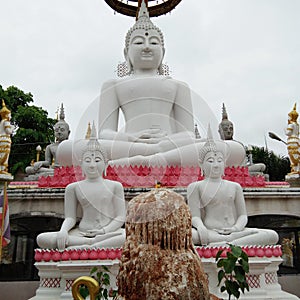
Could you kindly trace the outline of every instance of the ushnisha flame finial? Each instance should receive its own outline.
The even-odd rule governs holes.
[[[60,114],[59,115],[59,119],[60,121],[64,121],[65,119],[65,115],[64,110],[63,103],[61,103]]]
[[[199,151],[199,162],[202,164],[204,161],[205,155],[210,152],[219,152],[223,153],[225,159],[226,157],[226,150],[225,152],[226,145],[225,143],[220,141],[216,143],[213,138],[212,132],[211,130],[210,123],[208,126],[207,135],[207,139],[204,145]]]
[[[94,120],[93,122],[89,140],[84,150],[83,149],[83,154],[88,151],[99,151],[101,154],[105,163],[108,163],[107,154],[104,148],[102,147],[97,138],[97,133],[96,128]]]
[[[150,19],[148,8],[148,1],[144,0],[140,1],[139,2],[139,7],[137,11],[137,14],[136,21],[140,19],[142,17],[146,17]]]
[[[228,120],[228,116],[225,105],[223,102],[222,107],[222,120]]]
[[[90,138],[91,134],[91,125],[89,121],[88,124],[86,135],[85,138],[87,140],[91,139]]]
[[[66,130],[69,131],[69,125],[65,120],[65,114],[63,104],[62,102],[59,113],[59,118],[55,125],[54,126],[56,127],[61,126],[65,126]]]

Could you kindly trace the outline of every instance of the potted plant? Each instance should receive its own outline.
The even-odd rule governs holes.
[[[233,299],[230,297],[234,296],[238,300],[240,296],[240,289],[244,294],[245,290],[249,291],[249,286],[246,279],[246,275],[249,271],[248,256],[242,249],[241,247],[229,244],[230,249],[226,252],[226,257],[221,257],[224,249],[219,250],[216,256],[217,267],[221,270],[218,271],[218,286],[221,286],[220,289],[222,293],[226,291],[229,296],[228,300]]]

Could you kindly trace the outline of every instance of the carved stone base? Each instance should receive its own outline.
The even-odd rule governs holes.
[[[90,274],[91,269],[95,266],[107,266],[111,273],[111,287],[116,289],[116,279],[119,269],[119,258],[121,249],[98,249],[90,252],[86,260],[74,259],[68,250],[60,252],[61,258],[58,258],[58,251],[40,250],[36,250],[36,266],[39,270],[40,284],[35,296],[29,300],[50,300],[73,299],[71,293],[72,284],[75,279],[81,276]],[[247,275],[250,291],[242,294],[239,299],[250,299],[254,300],[261,299],[269,300],[273,299],[282,300],[295,300],[300,298],[296,296],[283,291],[278,281],[277,272],[279,264],[282,263],[280,246],[272,246],[256,247],[242,247],[249,254],[249,263],[250,271]],[[227,293],[221,293],[218,284],[218,280],[217,275],[218,271],[215,260],[216,254],[220,248],[214,247],[196,247],[197,252],[201,258],[203,267],[208,277],[210,293],[215,295],[221,299],[228,299]],[[96,252],[99,259],[93,259]],[[67,254],[67,260],[61,260],[66,259],[65,254]],[[79,252],[82,250],[75,250]]]
[[[278,281],[277,273],[278,267],[282,260],[281,258],[273,257],[269,258],[265,257],[251,257],[249,260],[250,273],[247,276],[247,281],[250,288],[249,292],[245,291],[245,294],[241,294],[240,299],[250,299],[254,300],[261,299],[279,299],[283,300],[296,299],[300,299],[296,296],[283,291]],[[220,287],[218,287],[218,280],[217,276],[218,272],[215,260],[214,258],[202,258],[202,263],[206,273],[207,273],[209,279],[209,283],[210,293],[215,295],[222,299],[227,299],[227,293],[220,293]]]
[[[116,290],[116,277],[118,273],[119,267],[119,260],[78,260],[76,261],[45,262],[38,262],[34,265],[39,269],[40,285],[36,292],[36,296],[33,297],[29,300],[48,300],[73,299],[71,289],[72,291],[72,287],[73,281],[77,278],[81,276],[89,276],[92,268],[95,267],[106,266],[109,270],[111,272],[110,277],[111,287]]]

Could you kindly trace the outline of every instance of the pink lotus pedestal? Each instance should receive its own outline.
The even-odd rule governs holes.
[[[35,266],[39,269],[40,285],[36,292],[36,295],[30,300],[46,300],[73,299],[71,293],[72,284],[75,279],[81,276],[90,274],[90,270],[95,266],[106,266],[110,271],[111,287],[116,289],[116,277],[118,273],[119,265],[119,261],[122,251],[121,249],[100,249],[60,251],[50,250],[43,250],[37,249],[35,256],[36,262]],[[250,272],[247,276],[248,283],[251,291],[241,295],[240,299],[263,299],[267,300],[274,299],[289,300],[300,299],[294,295],[284,292],[278,282],[277,273],[278,267],[281,262],[281,250],[280,246],[254,246],[250,247],[242,247],[249,257]],[[203,265],[205,271],[208,276],[210,293],[222,298],[227,299],[226,293],[220,293],[217,276],[218,270],[216,264],[215,258],[218,251],[222,247],[209,247],[201,246],[196,248]]]
[[[252,300],[261,299],[279,299],[284,300],[295,299],[299,299],[299,298],[282,290],[280,284],[279,285],[277,275],[278,267],[282,261],[281,256],[281,247],[277,245],[275,246],[258,246],[242,247],[249,257],[249,272],[247,275],[247,281],[251,290],[242,294],[239,299],[254,299]],[[217,253],[221,248],[225,249],[224,256],[226,256],[226,250],[230,248],[222,247],[196,247],[197,252],[201,258],[204,269],[208,276],[210,293],[211,293],[221,298],[228,299],[226,293],[221,293],[218,284],[218,276],[217,278],[218,271],[215,259]]]

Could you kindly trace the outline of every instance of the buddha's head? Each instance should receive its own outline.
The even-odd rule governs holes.
[[[81,167],[83,172],[89,180],[90,179],[94,179],[100,177],[105,172],[108,160],[107,159],[107,154],[98,141],[96,135],[96,129],[94,123],[93,125],[90,138],[88,142],[84,148],[82,152],[81,161]]]
[[[163,35],[160,29],[151,22],[147,8],[144,2],[142,2],[139,12],[137,20],[133,27],[129,29],[129,30],[126,36],[124,54],[129,69],[129,73],[131,73],[138,69],[157,69],[158,73],[162,73],[160,71],[165,50],[164,47],[164,40]]]
[[[7,120],[9,121],[11,117],[11,112],[6,106],[4,100],[2,100],[2,107],[0,111],[0,115],[2,120]]]
[[[216,142],[213,140],[210,128],[210,126],[208,130],[207,140],[203,147],[199,151],[199,164],[202,171],[205,177],[210,178],[220,178],[224,175],[226,156],[226,144],[220,141]]]
[[[228,117],[224,103],[223,102],[222,113],[222,120],[220,124],[219,125],[219,130],[220,138],[223,140],[232,140],[234,131],[233,124],[229,119],[228,121]]]
[[[54,132],[56,140],[59,143],[63,141],[68,139],[70,132],[69,126],[68,123],[65,122],[65,117],[63,105],[62,103],[60,111],[59,118],[58,122],[54,125]]]

